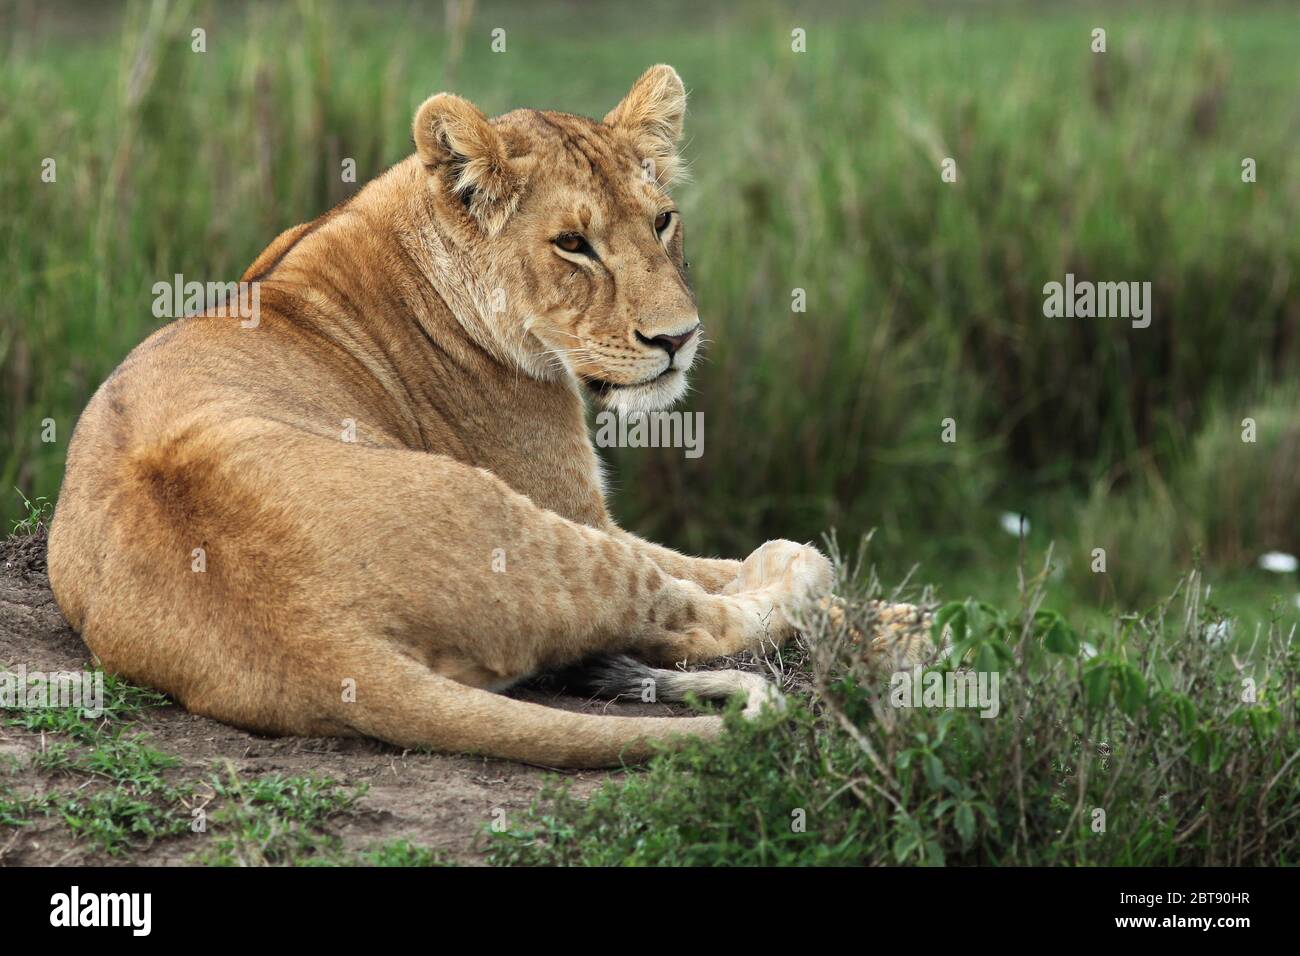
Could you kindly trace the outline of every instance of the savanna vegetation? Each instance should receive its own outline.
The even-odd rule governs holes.
[[[743,554],[768,537],[849,539],[875,528],[866,564],[841,587],[860,616],[878,578],[932,604],[961,635],[955,662],[1003,670],[1003,720],[964,711],[896,711],[839,626],[822,620],[786,662],[796,692],[789,718],[669,757],[586,801],[554,793],[492,847],[498,862],[1283,863],[1297,836],[1297,572],[1261,569],[1264,553],[1300,554],[1300,75],[1294,66],[1300,15],[1286,3],[700,5],[179,3],[5,5],[0,66],[0,370],[0,515],[35,526],[56,498],[68,438],[79,410],[104,376],[154,327],[152,286],[175,275],[228,282],[284,227],[312,218],[357,188],[340,174],[349,159],[363,181],[410,152],[409,116],[426,94],[452,88],[492,113],[527,104],[602,116],[646,64],[672,62],[691,90],[687,149],[693,178],[677,191],[709,346],[685,408],[705,414],[704,455],[659,448],[611,451],[615,513],[637,532],[697,552]],[[1043,286],[1066,278],[1152,283],[1153,321],[1045,317]],[[125,805],[88,838],[116,840],[114,826],[171,827],[178,821]],[[257,805],[263,790],[218,778],[231,807]],[[416,847],[376,850],[399,862],[429,862]],[[162,772],[134,750],[123,773]],[[1095,28],[1106,29],[1106,52],[1092,52]],[[205,28],[206,52],[193,52],[194,28]]]
[[[1300,789],[1295,785],[1300,741],[1296,720],[1300,651],[1276,624],[1258,636],[1249,664],[1235,658],[1224,641],[1207,640],[1224,619],[1205,605],[1201,581],[1193,574],[1176,593],[1103,633],[1084,635],[1042,603],[1046,571],[1022,578],[1022,600],[1013,613],[971,599],[938,607],[933,628],[950,632],[953,653],[925,672],[953,683],[963,675],[998,673],[997,708],[912,706],[925,698],[902,689],[888,661],[865,653],[859,636],[878,630],[880,586],[857,565],[840,563],[842,605],[808,619],[803,644],[781,662],[786,678],[800,690],[788,712],[750,723],[733,711],[728,737],[673,753],[582,801],[556,785],[516,825],[491,836],[493,862],[556,865],[1083,865],[1134,866],[1281,865],[1295,863],[1300,834]]]

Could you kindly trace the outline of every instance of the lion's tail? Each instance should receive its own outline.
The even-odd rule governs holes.
[[[589,694],[607,699],[625,697],[644,702],[681,702],[693,696],[703,700],[717,700],[740,696],[746,700],[745,714],[753,717],[767,704],[779,708],[783,705],[782,696],[772,684],[759,674],[733,669],[682,671],[654,667],[629,655],[619,654],[596,654],[554,676],[567,691]]]
[[[372,657],[367,673],[358,675],[356,702],[340,704],[339,718],[358,733],[409,748],[426,747],[442,751],[473,753],[551,767],[603,767],[645,760],[663,744],[691,736],[715,737],[722,731],[722,718],[714,716],[686,717],[622,717],[582,714],[514,699],[462,684],[437,674],[411,658],[395,653],[379,671]]]

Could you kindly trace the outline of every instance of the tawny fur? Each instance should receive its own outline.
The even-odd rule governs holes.
[[[664,185],[674,168],[686,95],[674,70],[661,65],[646,72],[606,122],[523,109],[490,121],[462,98],[440,93],[419,108],[414,126],[416,153],[374,180],[344,205],[277,238],[243,276],[261,285],[258,324],[204,313],[172,322],[137,347],[94,395],[76,427],[49,547],[50,579],[61,608],[108,670],[168,692],[192,711],[269,734],[370,735],[395,744],[479,753],[552,765],[606,765],[645,757],[656,741],[720,731],[720,718],[620,718],[575,714],[506,698],[489,690],[596,653],[626,653],[652,664],[701,661],[788,639],[796,606],[829,593],[831,566],[815,548],[772,541],[745,562],[686,557],[617,528],[605,508],[597,461],[584,421],[584,392],[626,410],[662,408],[681,396],[699,335],[671,355],[647,340],[684,333],[699,321],[684,267],[682,225]],[[552,240],[565,232],[586,236],[600,260],[563,251]]]

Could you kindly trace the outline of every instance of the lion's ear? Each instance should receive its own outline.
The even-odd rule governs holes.
[[[660,64],[646,69],[623,100],[604,117],[604,123],[631,136],[633,147],[643,159],[653,161],[655,177],[662,183],[670,183],[679,170],[679,160],[676,147],[682,133],[686,102],[685,88],[678,74],[671,66]]]
[[[512,162],[502,139],[481,111],[466,99],[449,93],[439,93],[426,100],[414,115],[413,134],[416,150],[425,166],[441,175],[447,189],[464,205],[486,233],[490,235],[498,231],[517,205],[524,184],[522,175]]]

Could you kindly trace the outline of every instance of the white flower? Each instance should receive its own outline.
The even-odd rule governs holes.
[[[1296,556],[1282,552],[1272,551],[1261,555],[1258,562],[1260,568],[1277,573],[1294,573],[1300,565],[1300,561]]]
[[[1232,634],[1232,622],[1225,620],[1221,620],[1210,625],[1206,628],[1203,636],[1209,643],[1217,645],[1222,643],[1230,638]]]
[[[1021,524],[1023,523],[1024,532],[1027,536],[1030,526],[1029,519],[1025,516],[1019,514],[1008,512],[1001,514],[1000,523],[1004,531],[1014,536],[1019,537],[1021,533]]]

